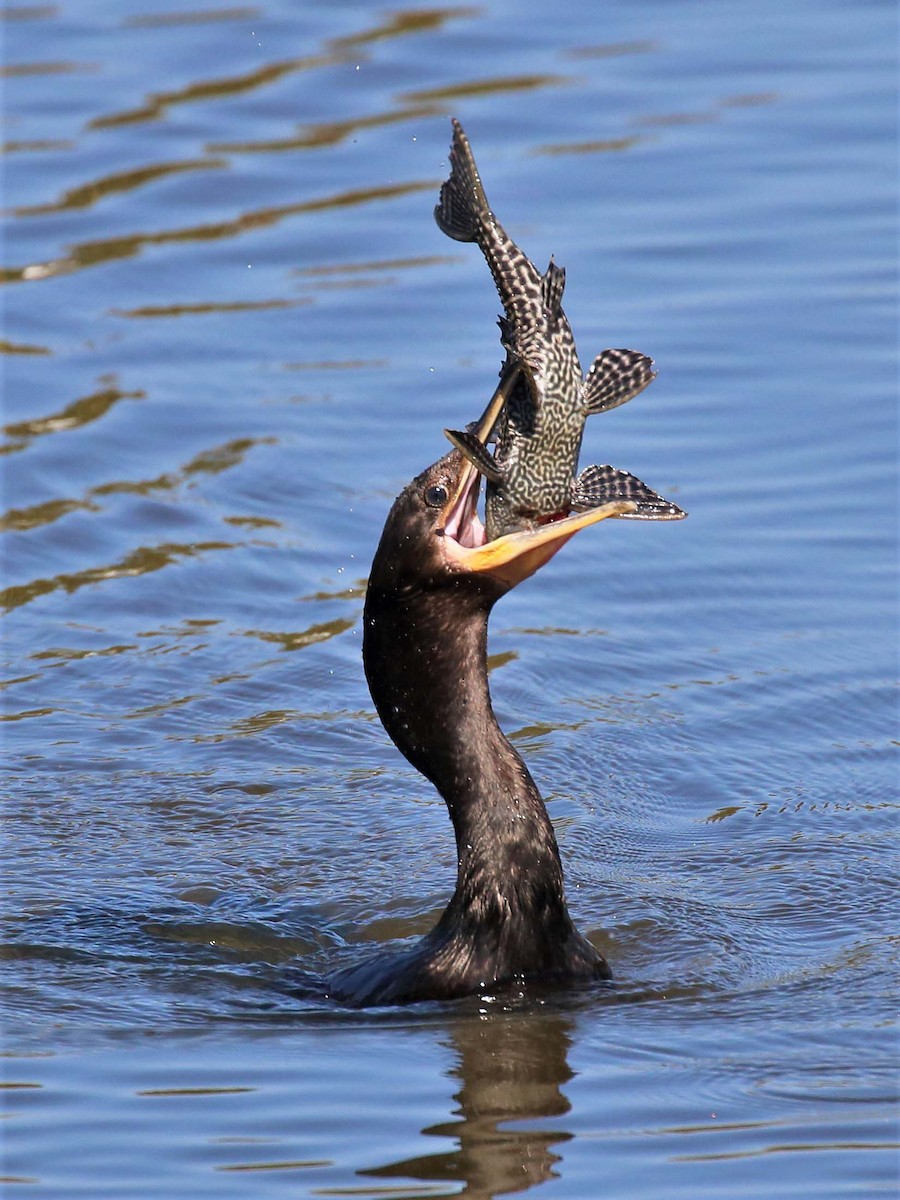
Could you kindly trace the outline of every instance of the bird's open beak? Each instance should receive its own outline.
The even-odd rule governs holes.
[[[549,561],[576,532],[607,518],[625,515],[637,510],[633,501],[616,501],[538,527],[532,530],[514,532],[470,549],[461,546],[457,548],[463,564],[469,571],[486,573],[511,588],[530,576]]]
[[[638,506],[632,501],[625,500],[610,502],[589,510],[544,524],[534,529],[507,534],[488,542],[477,512],[481,476],[476,467],[457,450],[461,465],[457,485],[443,509],[444,546],[449,557],[463,571],[489,575],[507,588],[514,587],[547,563],[576,532],[604,519],[634,513]],[[473,432],[483,444],[490,438],[500,412],[515,381],[519,368],[513,363],[504,373],[493,396]]]

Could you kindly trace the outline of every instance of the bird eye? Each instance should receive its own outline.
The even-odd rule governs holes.
[[[425,490],[424,496],[427,505],[438,508],[443,506],[446,502],[448,498],[448,493],[446,488],[441,485],[434,485]]]

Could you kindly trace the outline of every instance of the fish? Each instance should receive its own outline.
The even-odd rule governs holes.
[[[552,260],[543,275],[504,230],[490,208],[467,136],[454,118],[449,177],[442,185],[434,216],[443,233],[457,241],[477,243],[487,261],[505,312],[499,319],[502,343],[507,355],[496,394],[495,450],[492,456],[472,428],[443,432],[486,478],[485,525],[489,540],[617,499],[635,500],[634,512],[620,514],[648,519],[676,519],[686,514],[628,473],[609,466],[592,466],[576,476],[586,417],[616,408],[640,394],[656,376],[652,360],[638,351],[610,348],[598,356],[584,377],[572,332],[562,306],[566,271]]]

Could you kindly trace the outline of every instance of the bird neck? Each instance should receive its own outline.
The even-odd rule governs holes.
[[[448,587],[403,595],[370,588],[365,607],[363,652],[368,682],[379,716],[393,741],[408,760],[434,784],[446,802],[455,832],[459,866],[456,892],[446,915],[481,922],[494,911],[527,919],[539,913],[542,919],[571,926],[563,897],[562,872],[555,836],[543,801],[524,762],[501,731],[491,705],[487,667],[487,625],[490,609],[498,594],[465,577]]]

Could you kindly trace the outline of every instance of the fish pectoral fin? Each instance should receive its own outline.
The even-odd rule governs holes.
[[[571,499],[573,510],[584,511],[616,501],[632,501],[635,505],[635,510],[618,514],[623,519],[666,520],[682,519],[687,515],[681,508],[658,494],[632,474],[608,465],[592,465],[583,469],[573,484]]]
[[[550,316],[555,319],[559,314],[566,281],[566,275],[565,268],[557,266],[552,257],[546,271],[541,278],[541,298],[543,306]]]
[[[445,429],[444,434],[451,442],[486,479],[492,483],[497,484],[501,483],[504,477],[502,472],[497,466],[494,459],[473,431],[460,431]]]
[[[655,377],[652,360],[640,352],[624,349],[607,349],[596,358],[586,377],[583,390],[583,400],[587,414],[591,415],[618,407],[632,399],[645,389]]]

